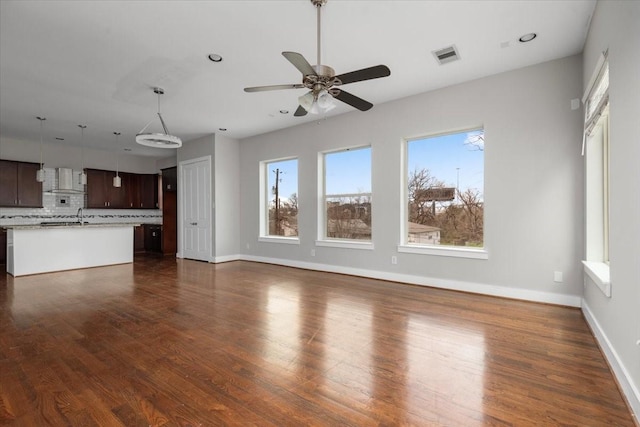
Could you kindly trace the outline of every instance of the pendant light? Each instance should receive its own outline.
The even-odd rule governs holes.
[[[84,125],[78,125],[78,126],[81,130],[81,172],[79,176],[79,184],[82,185],[86,185],[87,183],[87,176],[85,172],[84,165],[84,130],[88,126]]]
[[[45,181],[45,174],[43,160],[43,122],[47,119],[39,116],[37,118],[40,122],[40,167],[36,174],[36,181],[41,183]]]
[[[164,133],[145,133],[146,128],[151,124],[152,120],[136,135],[136,142],[142,145],[159,148],[178,148],[182,146],[182,141],[178,136],[170,135],[160,112],[160,95],[164,95],[164,89],[157,87],[152,89],[158,96],[158,112],[157,114],[163,127]]]
[[[113,186],[118,188],[122,185],[121,181],[121,177],[119,175],[119,161],[118,163],[119,158],[118,154],[119,146],[119,138],[120,132],[113,132],[114,135],[116,135],[116,149],[115,147],[116,155],[116,176],[114,176],[113,181]]]

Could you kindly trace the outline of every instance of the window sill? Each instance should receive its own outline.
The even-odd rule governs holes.
[[[262,236],[258,238],[258,242],[275,243],[290,244],[299,245],[300,241],[298,237],[294,237],[272,236]]]
[[[484,249],[478,249],[450,247],[430,247],[414,245],[398,245],[398,252],[403,253],[412,253],[416,254],[452,257],[475,259],[488,259],[488,252]]]
[[[373,250],[374,246],[372,242],[347,241],[343,240],[316,240],[316,246],[328,247],[345,248],[350,249]]]
[[[584,268],[585,272],[603,293],[607,297],[611,297],[610,267],[606,263],[593,261],[582,261]]]

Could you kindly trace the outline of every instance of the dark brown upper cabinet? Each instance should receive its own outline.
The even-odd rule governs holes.
[[[43,207],[42,198],[43,189],[41,182],[36,181],[36,174],[41,165],[35,163],[21,162],[5,160],[0,160],[0,207],[22,207],[39,208]]]

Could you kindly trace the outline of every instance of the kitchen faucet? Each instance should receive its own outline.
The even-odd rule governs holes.
[[[83,209],[84,208],[80,207],[77,212],[77,215],[76,215],[80,224],[82,225],[83,223]]]

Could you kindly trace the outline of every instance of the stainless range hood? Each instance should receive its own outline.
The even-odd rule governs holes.
[[[78,184],[74,189],[74,174],[72,168],[56,168],[56,178],[53,187],[48,193],[65,194],[84,194],[84,187]]]

